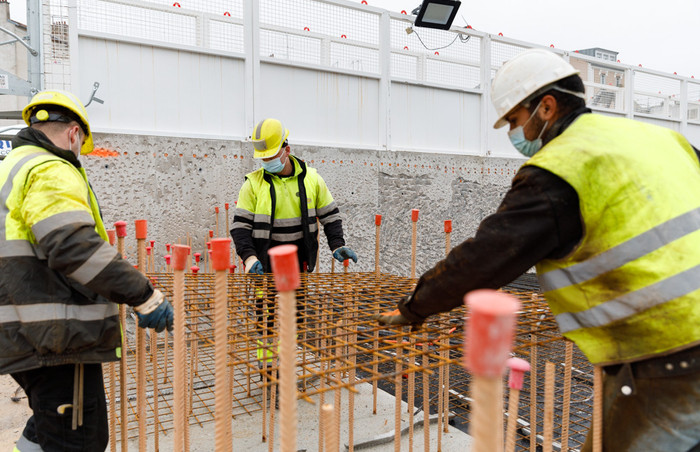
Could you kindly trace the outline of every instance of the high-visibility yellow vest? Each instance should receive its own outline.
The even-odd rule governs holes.
[[[97,362],[114,360],[120,356],[118,306],[79,284],[80,274],[70,278],[53,271],[38,243],[37,234],[76,222],[94,224],[95,231],[106,241],[108,237],[99,210],[96,198],[89,185],[85,171],[40,147],[27,145],[14,149],[0,165],[0,266],[3,270],[0,274],[0,372],[5,373],[52,365],[58,365],[76,362]],[[27,274],[34,278],[33,283],[22,280]]]
[[[537,265],[537,272],[546,298],[564,336],[574,341],[593,364],[607,364],[635,361],[651,356],[685,348],[700,343],[700,164],[691,146],[685,138],[672,130],[625,119],[585,113],[526,163],[552,172],[570,184],[578,193],[583,227],[583,239],[567,257],[557,260],[544,260]]]

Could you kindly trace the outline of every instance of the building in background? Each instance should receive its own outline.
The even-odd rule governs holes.
[[[18,42],[6,42],[14,39],[11,35],[0,30],[0,69],[6,71],[23,79],[27,79],[28,75],[28,50]],[[15,21],[10,18],[10,3],[6,0],[0,0],[0,27],[24,39],[27,37],[27,26]],[[27,101],[27,98],[18,96],[8,95],[0,95],[0,112],[19,111],[23,108]],[[0,73],[0,89],[7,88],[9,80]],[[0,119],[0,126],[15,123],[17,120],[4,121]]]

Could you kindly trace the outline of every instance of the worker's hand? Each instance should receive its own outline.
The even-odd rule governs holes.
[[[250,268],[247,273],[252,273],[260,275],[264,275],[263,267],[260,261],[256,261]]]
[[[337,260],[342,263],[347,259],[352,259],[355,264],[358,260],[357,255],[352,249],[346,246],[341,247],[336,249],[333,253],[333,257]]]
[[[138,326],[142,328],[153,328],[158,334],[167,328],[170,332],[173,328],[174,311],[172,306],[163,295],[160,291],[156,289],[151,297],[147,301],[136,307],[134,309],[139,320]]]
[[[413,324],[410,320],[403,316],[398,308],[397,310],[375,314],[372,317],[372,319],[377,321],[383,325],[392,325],[390,326],[406,325]]]

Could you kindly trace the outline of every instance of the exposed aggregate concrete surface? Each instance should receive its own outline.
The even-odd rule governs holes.
[[[380,257],[380,271],[406,276],[410,274],[412,222],[411,209],[420,209],[417,227],[417,272],[418,276],[444,257],[445,243],[444,220],[453,220],[452,247],[472,236],[481,220],[496,210],[523,160],[515,159],[397,151],[381,151],[297,145],[290,141],[292,153],[314,167],[325,180],[341,211],[346,241],[358,254],[360,260],[351,271],[373,271],[375,251],[375,214],[382,214]],[[209,230],[215,230],[216,219],[214,207],[220,207],[219,235],[226,237],[224,203],[230,203],[229,222],[233,222],[234,204],[246,173],[258,169],[258,162],[252,159],[252,143],[230,140],[215,140],[132,135],[94,134],[99,153],[81,157],[101,206],[106,226],[110,229],[115,221],[127,221],[129,235],[126,240],[126,254],[132,262],[136,260],[136,243],[133,237],[134,219],[148,219],[148,238],[156,241],[156,270],[164,270],[165,243],[185,243],[189,234],[195,252],[204,252]],[[330,271],[331,254],[324,236],[321,240],[321,271]]]

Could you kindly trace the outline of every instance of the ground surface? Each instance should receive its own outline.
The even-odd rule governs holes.
[[[395,398],[391,395],[380,391],[378,397],[378,414],[372,415],[372,397],[370,384],[359,387],[360,393],[355,396],[355,443],[394,430],[394,406]],[[0,451],[10,451],[20,436],[25,423],[31,413],[25,396],[17,403],[10,400],[18,386],[9,375],[1,375],[0,381]],[[254,452],[268,450],[269,444],[261,442],[261,412],[250,416],[240,416],[232,422],[234,449]],[[318,406],[300,400],[298,407],[298,449],[310,451],[318,450]],[[191,427],[191,452],[209,452],[214,450],[214,423],[210,422],[201,427]],[[443,452],[460,451],[468,451],[471,444],[471,437],[450,426],[449,432],[442,437]],[[347,392],[343,392],[343,415],[341,426],[343,444],[347,444],[348,435],[347,430]],[[423,450],[423,428],[420,426],[415,428],[414,441],[414,450]],[[166,451],[172,450],[172,435],[160,435],[160,450]],[[360,449],[378,452],[389,452],[394,450],[393,441],[383,445]],[[432,424],[430,430],[431,450],[437,450],[437,424]],[[409,450],[409,440],[406,434],[402,437],[401,450]],[[279,425],[275,426],[275,446],[273,450],[279,450]],[[134,451],[138,449],[138,440],[132,440],[128,449]],[[148,450],[153,450],[153,439],[149,437]],[[406,406],[404,402],[403,417],[406,426]],[[328,394],[325,399],[332,402],[333,398],[332,394]],[[278,410],[275,418],[280,416]]]

